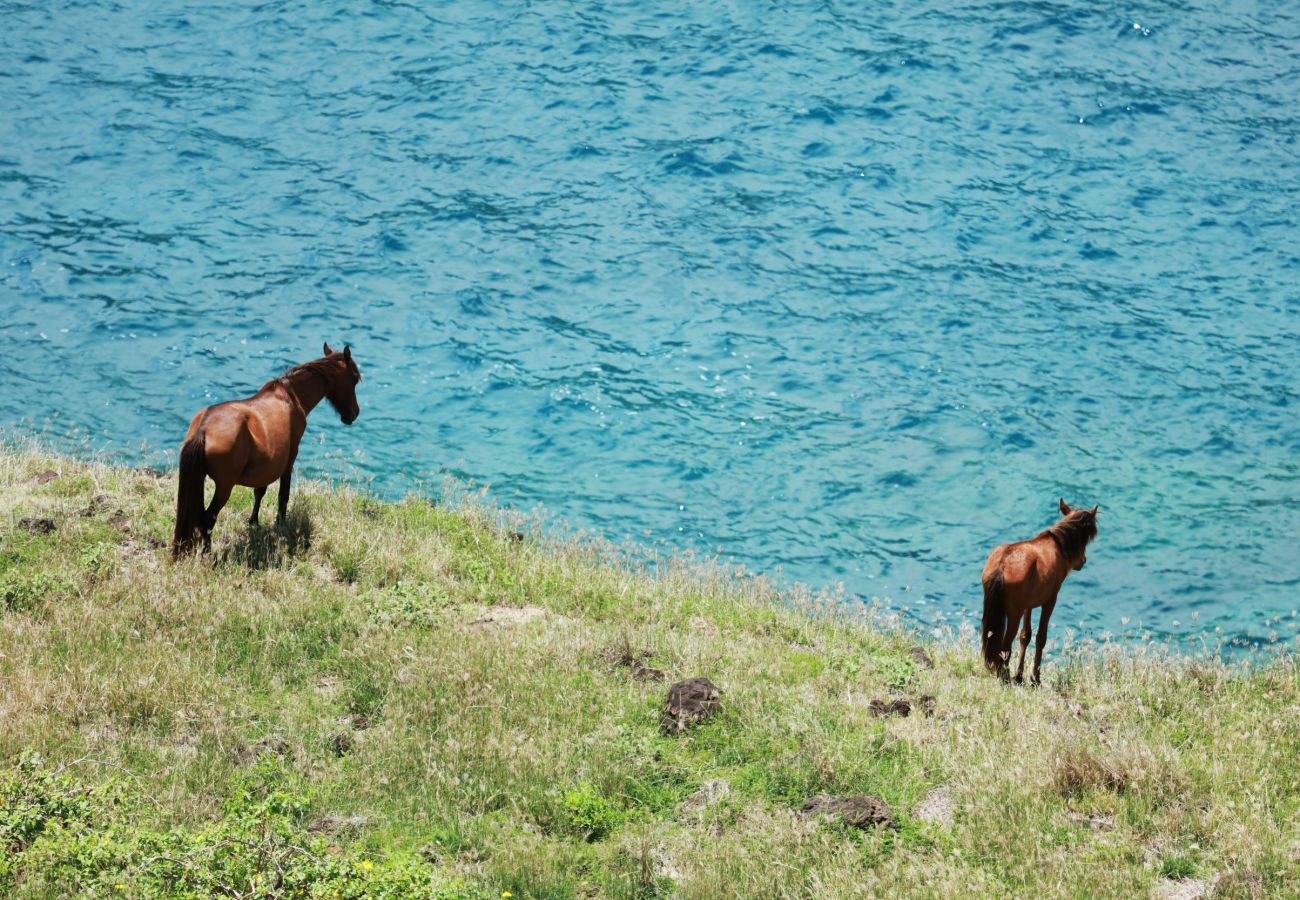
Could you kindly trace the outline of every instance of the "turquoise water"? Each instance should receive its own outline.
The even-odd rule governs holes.
[[[302,465],[318,472],[340,451],[391,493],[445,469],[489,484],[502,502],[549,511],[618,539],[714,550],[761,570],[886,601],[924,620],[960,621],[979,604],[979,569],[995,542],[1029,537],[1054,519],[1057,497],[1103,508],[1088,567],[1067,581],[1054,624],[1100,633],[1294,639],[1300,590],[1300,229],[1300,13],[1293,4],[1227,3],[408,4],[402,3],[125,4],[93,1],[74,5],[0,3],[0,427],[86,428],[95,447],[143,461],[175,448],[199,405],[241,395],[330,342],[350,341],[364,373],[359,423],[347,430],[324,409],[313,418]]]

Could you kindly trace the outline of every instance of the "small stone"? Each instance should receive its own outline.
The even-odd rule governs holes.
[[[473,622],[476,625],[516,625],[527,624],[547,617],[547,610],[534,606],[515,607],[501,606],[496,606],[489,609],[486,616]]]
[[[326,815],[311,822],[306,829],[308,833],[323,835],[334,835],[343,831],[357,831],[366,825],[368,821],[366,817],[358,815],[350,816]]]
[[[698,677],[675,683],[670,687],[661,720],[661,727],[665,733],[680,733],[712,716],[721,709],[720,690],[706,677]]]
[[[935,825],[946,825],[951,822],[954,812],[954,806],[948,786],[939,786],[929,791],[913,812],[914,818]]]
[[[889,702],[878,700],[872,700],[869,705],[872,714],[878,717],[893,715],[908,716],[913,706],[909,701],[901,699]]]
[[[1068,813],[1068,817],[1074,822],[1085,825],[1096,831],[1104,831],[1112,829],[1114,825],[1113,817],[1096,814],[1091,814],[1080,812],[1072,811]]]
[[[731,788],[728,782],[722,779],[711,779],[702,783],[699,788],[683,802],[681,808],[683,812],[690,813],[702,810],[711,806],[730,795]]]
[[[329,737],[328,744],[328,748],[333,755],[337,757],[341,757],[346,755],[352,751],[355,745],[355,738],[351,732],[336,732]]]
[[[362,731],[368,729],[370,725],[368,717],[361,713],[352,713],[339,718],[339,723],[348,727],[356,731]]]
[[[806,802],[800,810],[805,815],[832,819],[850,827],[863,828],[873,825],[893,826],[887,805],[882,798],[863,795],[843,797],[834,797],[827,795],[817,795]]]
[[[57,526],[53,519],[46,517],[26,517],[20,520],[19,525],[31,533],[36,534],[48,534],[54,531]]]
[[[651,653],[647,651],[635,651],[627,644],[608,647],[601,651],[601,655],[611,666],[628,668],[634,679],[641,681],[660,681],[666,679],[666,674],[663,670],[649,665],[648,661],[651,657]]]
[[[1169,880],[1158,883],[1151,895],[1160,900],[1199,900],[1211,897],[1215,890],[1217,882],[1216,878],[1203,879],[1188,878],[1184,879]]]

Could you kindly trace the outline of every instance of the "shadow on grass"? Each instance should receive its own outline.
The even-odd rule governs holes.
[[[217,558],[218,565],[234,564],[257,570],[277,568],[304,552],[310,549],[314,528],[309,511],[302,505],[295,505],[289,509],[284,522],[273,526],[261,525],[249,525],[235,541],[222,550]]]

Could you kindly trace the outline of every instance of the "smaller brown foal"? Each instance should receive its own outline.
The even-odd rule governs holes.
[[[1008,678],[1011,649],[1017,626],[1023,622],[1020,632],[1020,653],[1015,682],[1022,684],[1026,651],[1031,635],[1030,615],[1033,609],[1041,607],[1032,677],[1032,684],[1040,684],[1040,666],[1049,623],[1061,585],[1070,571],[1082,569],[1086,562],[1086,546],[1097,534],[1096,520],[1098,509],[1071,509],[1061,498],[1060,509],[1064,518],[1031,540],[997,546],[991,553],[982,573],[984,600],[981,636],[981,647],[986,667],[1004,679]]]
[[[348,426],[360,415],[355,390],[362,377],[348,347],[336,352],[326,342],[323,357],[292,368],[282,376],[266,383],[253,397],[207,406],[194,416],[181,451],[175,527],[172,549],[174,559],[193,550],[201,540],[204,551],[209,550],[212,528],[236,484],[253,488],[255,499],[249,523],[257,524],[261,502],[269,484],[279,481],[277,522],[282,522],[287,512],[292,471],[309,414],[324,398]],[[215,488],[211,503],[204,509],[204,478],[212,478]]]

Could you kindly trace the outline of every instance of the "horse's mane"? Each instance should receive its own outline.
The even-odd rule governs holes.
[[[1039,537],[1050,536],[1057,544],[1067,559],[1073,561],[1078,559],[1091,539],[1095,538],[1097,531],[1096,518],[1093,512],[1087,509],[1075,509],[1050,528],[1041,533]]]
[[[331,383],[337,374],[334,366],[330,364],[329,358],[325,357],[296,365],[288,369],[279,378],[286,379],[294,375],[302,373],[310,373],[320,375]]]
[[[287,370],[278,378],[269,383],[268,386],[278,382],[288,386],[290,377],[300,374],[313,374],[322,377],[325,381],[327,386],[324,398],[335,410],[341,416],[345,416],[345,410],[341,407],[333,389],[338,376],[338,371],[336,366],[332,364],[328,356],[296,365]]]

